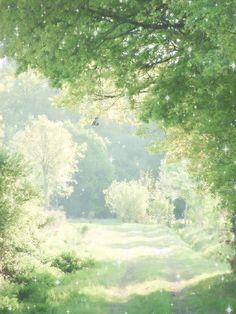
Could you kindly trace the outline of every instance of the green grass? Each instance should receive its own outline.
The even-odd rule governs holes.
[[[220,238],[216,230],[206,230],[190,226],[184,227],[186,228],[177,229],[178,233],[183,239],[185,242],[189,244],[192,249],[200,252],[202,256],[209,258],[213,258],[217,260],[226,260],[234,255],[234,251],[230,245],[226,245]]]
[[[192,313],[207,313],[211,314],[222,313],[226,313],[226,308],[230,305],[234,311],[232,312],[235,313],[236,309],[236,279],[234,275],[230,274],[220,275],[200,282],[194,286],[184,290],[183,293],[184,297],[180,300],[182,307],[186,306],[191,309]]]
[[[60,314],[64,313],[77,314],[147,314],[198,313],[205,314],[212,313],[217,314],[224,313],[229,304],[236,313],[236,285],[235,278],[229,271],[229,266],[223,262],[216,262],[203,256],[194,250],[176,234],[174,230],[159,226],[136,224],[118,224],[113,221],[106,224],[105,221],[93,223],[70,222],[60,233],[60,237],[57,233],[50,233],[50,240],[46,234],[43,251],[48,256],[59,253],[62,245],[64,251],[68,247],[81,254],[93,257],[96,261],[94,266],[69,274],[47,270],[44,275],[38,276],[37,281],[30,282],[26,285],[14,285],[6,286],[2,295],[10,296],[9,304],[21,295],[18,311],[13,303],[14,313],[21,314],[29,313]],[[80,234],[84,225],[88,226],[86,233]],[[67,238],[66,243],[62,240]]]

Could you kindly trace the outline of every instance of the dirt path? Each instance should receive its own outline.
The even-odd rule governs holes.
[[[126,293],[126,287],[132,280],[132,278],[135,278],[135,266],[133,263],[129,263],[124,274],[121,278],[119,286],[120,292],[121,290],[121,296],[122,294],[125,295]],[[125,314],[124,307],[122,303],[113,303],[112,306],[112,314]]]
[[[149,226],[133,224],[131,225],[119,225],[98,227],[91,231],[87,242],[88,250],[95,253],[97,258],[109,260],[116,268],[113,277],[116,276],[116,282],[111,276],[110,280],[111,284],[106,286],[101,287],[110,304],[110,311],[103,314],[195,314],[184,302],[185,294],[185,289],[199,282],[204,279],[209,278],[226,271],[225,265],[221,265],[205,259],[195,252],[172,231],[164,227]],[[93,240],[98,235],[95,244]]]
[[[169,278],[171,283],[170,288],[171,292],[173,296],[173,304],[175,304],[175,306],[173,309],[173,313],[176,314],[192,314],[187,305],[182,305],[184,304],[180,301],[184,299],[184,295],[183,288],[182,290],[180,279],[181,281],[181,276],[178,271],[178,266],[175,261],[174,259],[167,259],[167,264],[169,268]]]

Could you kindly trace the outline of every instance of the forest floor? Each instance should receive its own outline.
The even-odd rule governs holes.
[[[206,259],[198,252],[193,251],[175,232],[165,227],[137,224],[87,224],[88,230],[82,241],[84,247],[97,261],[94,267],[89,269],[84,269],[74,274],[66,276],[60,285],[54,288],[57,306],[54,299],[53,313],[96,314],[168,314],[172,313],[185,314],[189,313],[210,314],[227,313],[226,309],[232,308],[232,313],[236,312],[236,287],[235,278],[230,273],[228,264]]]

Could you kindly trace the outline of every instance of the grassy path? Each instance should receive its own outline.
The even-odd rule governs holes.
[[[66,277],[62,283],[51,291],[51,301],[54,305],[54,313],[103,314],[168,314],[172,313],[185,314],[190,313],[213,314],[224,313],[229,304],[236,310],[236,286],[226,264],[205,259],[199,253],[195,252],[172,231],[164,227],[150,225],[130,224],[116,225],[89,224],[88,232],[84,237],[83,245],[97,261],[96,266],[91,269],[86,269]]]

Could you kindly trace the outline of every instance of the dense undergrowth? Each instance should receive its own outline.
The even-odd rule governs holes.
[[[45,219],[42,229],[38,235],[37,241],[37,246],[29,252],[26,251],[15,253],[10,263],[4,269],[0,278],[0,313],[5,313],[9,312],[20,313],[51,313],[51,307],[49,303],[51,290],[61,284],[69,273],[74,273],[85,268],[92,268],[95,264],[93,259],[83,250],[79,247],[82,236],[84,232],[83,228],[78,228],[72,224],[69,224],[61,212],[51,212],[44,213]]]

